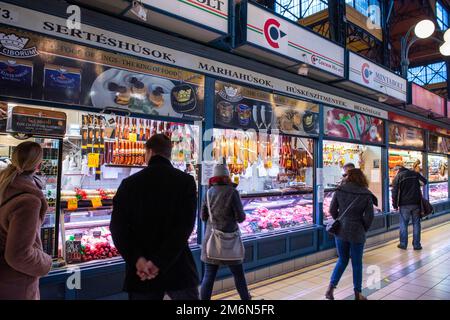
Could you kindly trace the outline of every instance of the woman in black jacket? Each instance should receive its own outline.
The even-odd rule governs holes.
[[[348,264],[350,257],[352,261],[355,300],[368,300],[362,294],[363,253],[366,237],[366,233],[369,229],[372,223],[374,215],[373,205],[378,201],[375,196],[368,190],[368,183],[366,178],[360,169],[353,169],[348,172],[345,183],[339,187],[333,196],[330,208],[330,213],[334,219],[340,218],[341,225],[335,237],[337,251],[339,258],[332,275],[328,289],[326,293],[326,298],[330,300],[334,300],[333,292],[337,285]]]

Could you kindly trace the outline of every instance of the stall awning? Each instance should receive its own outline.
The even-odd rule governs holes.
[[[159,29],[164,30],[185,36],[192,39],[205,43],[214,41],[229,34],[229,4],[233,1],[227,0],[213,0],[209,1],[189,0],[147,0],[137,1],[141,5],[134,9],[132,0],[77,0],[76,2],[88,6],[97,8],[117,16],[123,16],[151,26]]]
[[[430,91],[423,88],[417,84],[411,83],[411,98],[408,105],[409,110],[426,116],[430,116],[434,118],[445,118],[446,116],[445,110],[446,106],[446,103],[444,98]]]
[[[391,105],[401,104],[407,101],[407,80],[385,68],[355,53],[348,51],[347,56],[348,61],[346,68],[347,73],[346,80],[335,85],[360,94],[367,95],[371,98]]]
[[[302,75],[323,80],[343,79],[345,70],[344,65],[345,52],[344,48],[288,19],[256,4],[246,1],[237,6],[237,14],[240,18],[237,22],[235,47],[237,52],[253,59],[263,61]]]

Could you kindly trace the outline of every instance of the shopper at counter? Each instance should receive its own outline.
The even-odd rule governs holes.
[[[355,300],[367,300],[362,294],[363,252],[366,239],[366,234],[372,223],[374,216],[373,205],[377,198],[372,194],[368,188],[368,182],[361,169],[350,169],[348,173],[345,183],[339,187],[333,196],[330,207],[330,213],[334,219],[340,218],[341,225],[335,237],[337,251],[339,258],[332,274],[330,284],[326,293],[326,298],[330,300],[334,300],[334,290],[338,284],[346,268],[351,257],[353,273],[353,277]]]
[[[214,283],[218,269],[222,265],[228,266],[233,275],[237,290],[242,300],[250,300],[251,298],[249,293],[243,268],[243,260],[218,260],[208,257],[207,247],[208,241],[212,235],[212,228],[228,233],[239,232],[239,228],[238,223],[245,222],[245,214],[239,194],[235,187],[231,181],[229,172],[225,164],[219,164],[214,167],[214,177],[209,180],[210,186],[208,190],[208,194],[202,206],[201,216],[202,220],[207,222],[205,234],[202,245],[201,259],[205,264],[205,273],[201,287],[201,300],[210,300],[212,293]]]
[[[188,245],[188,239],[192,232],[195,224],[197,204],[196,185],[193,177],[173,167],[170,161],[172,150],[171,140],[163,134],[155,134],[146,143],[146,156],[147,168],[123,180],[113,200],[113,210],[110,227],[114,243],[126,262],[126,273],[124,289],[129,293],[130,300],[163,300],[165,293],[175,300],[198,300],[198,288],[199,280],[193,257]]]
[[[414,250],[422,250],[421,241],[421,202],[422,196],[421,185],[425,185],[427,181],[422,175],[414,170],[409,170],[402,166],[397,166],[396,169],[398,171],[393,181],[392,188],[392,204],[394,209],[400,211],[400,243],[397,247],[406,251],[408,243],[408,226],[410,219],[412,219],[413,229],[413,244]]]
[[[0,299],[29,300],[40,300],[39,283],[39,278],[45,275],[51,270],[52,258],[43,251],[40,235],[40,231],[48,206],[42,190],[43,184],[35,174],[42,162],[43,156],[43,151],[40,145],[34,142],[23,142],[14,149],[11,159],[11,164],[0,172]]]

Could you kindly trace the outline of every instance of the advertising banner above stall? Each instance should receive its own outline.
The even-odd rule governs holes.
[[[420,129],[412,127],[400,125],[395,123],[389,123],[389,144],[402,147],[409,147],[418,149],[422,150],[424,147],[424,131]]]
[[[401,101],[407,101],[407,81],[401,77],[356,54],[349,52],[349,80],[353,82],[386,95],[397,99]]]
[[[319,127],[318,105],[311,103],[241,86],[217,81],[215,87],[216,95],[215,104],[216,108],[215,113],[215,124],[226,128],[243,129],[254,129],[260,131],[269,131],[278,130],[282,133],[296,135],[317,135]]]
[[[443,116],[445,115],[445,99],[438,95],[428,90],[427,90],[416,84],[412,83],[412,99],[411,104],[422,109],[426,111],[430,111],[438,115]]]
[[[365,143],[383,143],[384,137],[384,121],[380,119],[344,110],[335,108],[326,107],[324,110],[325,120],[325,134],[329,136],[346,139],[355,140]]]
[[[143,0],[141,2],[147,10],[148,14],[146,21],[150,24],[159,28],[168,30],[207,42],[214,40],[212,39],[209,31],[217,31],[220,33],[215,36],[228,34],[229,20],[228,22],[229,0]],[[196,28],[194,34],[190,25],[201,25],[205,29]],[[174,17],[179,19],[170,19]],[[129,12],[128,15],[133,16]]]
[[[247,8],[246,42],[261,47],[276,54],[285,56],[299,63],[305,63],[343,78],[344,76],[344,57],[345,53],[343,48],[326,39],[323,38],[293,22],[272,13],[256,5],[249,2]]]
[[[434,153],[449,154],[450,154],[450,137],[445,137],[437,135],[430,133],[429,138],[429,151]]]
[[[160,62],[171,66],[178,67],[251,85],[270,90],[288,94],[293,96],[350,110],[385,119],[389,116],[387,111],[307,87],[263,74],[180,51],[161,46],[88,25],[82,24],[80,30],[67,28],[65,19],[40,12],[0,2],[0,8],[6,14],[0,15],[0,23],[48,35],[54,37],[109,50],[118,53],[122,53],[148,60]],[[17,31],[8,31],[9,33],[0,32],[0,55],[15,58],[19,57],[25,58],[34,56],[38,54],[37,50],[29,41],[29,37],[21,36],[18,41]],[[54,41],[49,48],[55,49],[60,42]],[[78,50],[72,49],[68,53],[77,54]],[[144,64],[142,60],[133,64],[138,65]],[[87,56],[86,60],[90,61],[93,56]],[[149,61],[144,61],[146,65]]]
[[[178,118],[199,119],[203,117],[204,76],[175,68],[140,60],[124,55],[111,53],[65,42],[10,28],[0,27],[0,35],[13,35],[19,39],[27,39],[27,45],[32,46],[36,52],[35,56],[19,59],[5,56],[0,52],[0,94],[4,95],[94,107],[100,110],[107,108],[121,109],[135,113],[140,113]],[[32,79],[39,79],[39,85],[32,86]],[[5,45],[6,41],[1,44]]]

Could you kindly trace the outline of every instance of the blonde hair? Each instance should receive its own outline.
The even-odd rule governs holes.
[[[3,197],[6,189],[14,180],[17,176],[23,173],[27,173],[29,174],[33,173],[41,162],[43,157],[43,152],[42,147],[38,143],[30,141],[25,141],[27,142],[20,143],[14,150],[11,157],[11,164],[5,169],[0,172],[0,204],[3,203]]]

